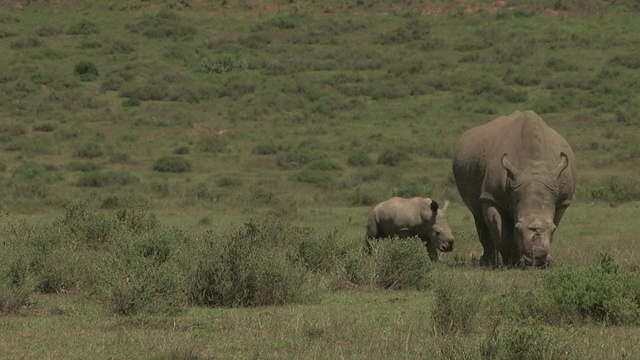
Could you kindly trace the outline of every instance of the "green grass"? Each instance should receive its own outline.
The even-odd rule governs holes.
[[[640,184],[636,179],[640,160],[640,103],[637,6],[633,2],[516,1],[496,10],[492,2],[384,2],[136,1],[96,4],[78,0],[54,3],[30,3],[17,10],[14,2],[4,2],[0,17],[0,174],[0,313],[0,352],[8,358],[363,358],[422,358],[508,359],[523,347],[532,359],[637,358],[638,324],[619,322],[620,314],[639,315],[621,293],[633,293],[633,286],[599,273],[598,253],[609,255],[624,276],[637,275],[640,252],[637,239]],[[460,200],[451,175],[451,159],[456,141],[465,129],[525,108],[535,110],[571,143],[578,161],[578,198],[566,213],[551,250],[558,270],[480,270],[472,262],[482,251],[469,213]],[[457,239],[454,252],[443,254],[440,264],[425,263],[423,254],[398,244],[385,245],[375,257],[362,254],[367,213],[375,203],[397,195],[450,200],[449,222]],[[567,304],[545,303],[545,280],[566,291],[555,272],[578,283],[592,277],[611,284],[607,291],[620,303],[586,317],[559,318],[557,323],[542,321],[541,309],[550,313]],[[220,302],[195,301],[197,290],[227,290]],[[235,289],[218,276],[239,265],[245,270]],[[193,280],[205,273],[218,280],[197,285]],[[478,299],[479,308],[469,312],[468,299]],[[455,289],[465,297],[449,297],[446,289]],[[245,224],[258,224],[259,230],[246,232]]]

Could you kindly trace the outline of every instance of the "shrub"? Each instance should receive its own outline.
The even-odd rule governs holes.
[[[419,239],[415,238],[401,240],[397,239],[376,242],[372,243],[370,256],[364,250],[364,246],[356,251],[345,252],[344,258],[344,274],[347,280],[358,285],[365,285],[394,290],[423,290],[429,287],[429,275],[432,268],[431,261],[428,256],[425,247]]]
[[[634,177],[627,178],[618,176],[611,175],[603,178],[595,185],[591,188],[590,195],[592,199],[597,200],[607,201],[614,205],[626,202],[640,200],[640,182]]]
[[[191,163],[186,159],[182,157],[173,155],[168,155],[160,158],[155,161],[153,166],[153,170],[160,172],[171,172],[175,173],[186,172],[191,170]]]
[[[398,166],[400,163],[408,158],[407,152],[403,150],[399,149],[388,149],[380,153],[376,162],[378,164],[394,167]]]
[[[341,170],[341,168],[340,164],[328,159],[319,159],[321,160],[317,160],[313,161],[307,165],[307,169],[312,170],[326,171],[337,170]]]
[[[42,122],[44,123],[37,124],[33,126],[33,130],[35,131],[48,132],[52,132],[57,129],[58,125],[57,123],[53,122]]]
[[[88,20],[82,20],[77,23],[70,26],[67,31],[67,34],[74,35],[91,35],[100,33],[100,29],[98,25]]]
[[[101,156],[104,154],[102,148],[100,144],[96,142],[86,142],[80,146],[76,149],[74,155],[77,157],[93,159]]]
[[[165,100],[168,95],[167,85],[161,80],[157,79],[150,79],[145,83],[140,84],[138,83],[128,83],[123,85],[120,89],[119,96],[142,101],[156,101]]]
[[[240,57],[227,54],[225,54],[215,58],[206,58],[202,59],[200,64],[200,68],[202,72],[218,74],[224,74],[230,72],[234,70],[241,70],[246,69],[248,65],[245,59]]]
[[[573,268],[566,266],[553,268],[545,278],[543,282],[543,288],[546,295],[550,300],[551,309],[541,306],[542,314],[534,314],[540,317],[549,316],[548,321],[565,321],[570,322],[575,319],[583,319],[615,325],[640,325],[640,280],[637,275],[623,269],[615,263],[610,255],[601,253],[597,255],[600,263],[598,268],[590,267]]]
[[[312,184],[319,187],[323,188],[327,188],[331,186],[334,181],[332,175],[326,172],[319,170],[304,169],[299,171],[291,176],[290,179],[294,181]]]
[[[55,172],[53,169],[33,161],[26,161],[14,169],[12,176],[12,180],[17,183],[52,183],[61,179]]]
[[[428,256],[422,241],[418,239],[410,239],[399,241],[383,241],[377,246],[376,263],[376,285],[385,289],[413,289],[422,290],[428,288],[429,284],[429,279],[428,274],[431,269],[431,261]]]
[[[445,275],[436,277],[435,294],[435,306],[432,313],[432,318],[435,331],[439,334],[444,335],[451,335],[468,334],[473,331],[473,327],[476,316],[480,308],[482,295],[486,287],[486,282],[484,278],[478,279],[473,279],[455,278],[451,275]]]
[[[264,143],[258,144],[251,150],[252,154],[261,155],[269,155],[276,154],[277,152],[277,148],[275,144],[271,142],[267,142],[269,143]]]
[[[71,171],[90,172],[99,170],[101,167],[100,165],[95,163],[89,162],[82,162],[72,161],[67,164],[67,169]]]
[[[32,284],[30,283],[27,259],[21,256],[5,261],[0,264],[0,314],[17,314],[27,306],[30,302],[30,296],[32,289]]]
[[[238,186],[242,185],[243,181],[241,179],[231,176],[224,176],[217,180],[216,184],[220,187],[227,187]]]
[[[192,187],[187,190],[187,196],[199,200],[203,200],[211,202],[217,201],[222,194],[213,187],[206,184],[202,182],[200,182],[193,187]]]
[[[298,246],[298,251],[300,258],[306,269],[311,271],[326,272],[334,270],[346,255],[345,243],[341,239],[337,231],[335,231],[325,234],[313,234],[309,231],[305,231]]]
[[[226,151],[227,147],[227,140],[225,137],[217,135],[203,135],[199,140],[197,146],[198,150],[209,153],[222,153]]]
[[[635,53],[622,54],[618,54],[611,58],[608,62],[609,65],[620,66],[626,67],[630,69],[640,69],[640,55],[634,52]]]
[[[125,170],[108,170],[106,171],[93,171],[85,173],[76,181],[76,186],[83,187],[103,187],[113,185],[119,185],[124,186],[139,183],[139,178]]]
[[[188,276],[187,292],[190,302],[196,305],[232,307],[249,307],[286,304],[303,301],[303,288],[306,271],[297,258],[288,255],[292,249],[291,245],[298,240],[298,230],[277,221],[271,219],[260,223],[252,222],[246,223],[229,237],[215,238],[212,233],[207,234],[203,248],[199,249],[195,259],[196,265]]]
[[[558,339],[554,334],[540,327],[528,328],[517,328],[499,331],[496,325],[490,335],[486,337],[480,347],[481,359],[506,360],[533,360],[556,359],[561,360],[574,358],[570,355],[571,349],[568,343]]]
[[[42,46],[42,42],[37,38],[33,37],[24,37],[11,42],[10,47],[12,49],[17,49],[34,48]]]
[[[363,152],[356,152],[349,155],[347,160],[347,164],[350,166],[355,167],[360,167],[369,166],[373,164],[374,162],[373,160],[367,153]]]
[[[397,186],[393,188],[392,196],[396,196],[401,197],[408,198],[416,196],[423,197],[430,197],[434,191],[436,186],[434,182],[430,178],[426,176],[422,176],[407,180],[401,180],[396,182]]]
[[[189,154],[190,150],[188,146],[180,146],[176,148],[175,148],[173,152],[173,154],[178,155],[185,155]]]
[[[75,64],[74,73],[80,76],[80,81],[92,81],[97,79],[99,75],[99,72],[96,66],[92,62],[86,61],[82,61]]]
[[[157,313],[174,314],[182,310],[185,299],[181,290],[182,279],[181,274],[177,267],[177,261],[173,260],[175,251],[172,244],[179,242],[180,233],[175,230],[161,227],[157,227],[149,231],[134,233],[126,233],[118,237],[118,243],[114,252],[109,254],[98,262],[97,269],[100,287],[108,308],[116,314],[121,315],[134,315],[140,313]]]
[[[355,189],[348,197],[349,204],[353,206],[372,206],[386,199],[388,195],[380,189],[379,186],[369,186],[366,184],[361,185],[355,188]]]

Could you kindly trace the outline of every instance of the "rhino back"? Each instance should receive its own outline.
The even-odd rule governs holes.
[[[453,165],[454,175],[462,198],[471,210],[480,208],[480,200],[490,200],[506,205],[506,172],[501,163],[502,155],[507,154],[509,160],[517,169],[524,169],[535,163],[548,169],[554,168],[560,161],[560,152],[566,153],[569,161],[569,168],[563,172],[560,181],[562,196],[571,196],[575,188],[575,157],[569,145],[563,137],[547,125],[539,115],[532,111],[525,111],[498,118],[488,123],[470,129],[463,134],[456,148]]]
[[[402,229],[411,229],[413,230],[422,226],[422,220],[421,213],[429,209],[430,200],[423,198],[415,198],[407,199],[394,197],[377,205],[374,210],[376,214],[378,225],[383,232],[388,236],[397,235]]]

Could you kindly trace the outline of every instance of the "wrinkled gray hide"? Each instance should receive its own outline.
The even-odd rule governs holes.
[[[480,263],[492,266],[502,263],[506,265],[527,264],[542,266],[550,264],[550,249],[553,235],[567,207],[571,204],[576,184],[576,162],[573,151],[565,139],[546,124],[540,116],[531,110],[500,117],[490,122],[467,130],[461,137],[457,145],[453,162],[453,172],[460,195],[473,216],[478,235],[484,250]]]
[[[403,238],[418,236],[426,246],[430,258],[435,262],[438,258],[438,250],[449,253],[453,248],[454,237],[446,219],[447,201],[441,209],[438,203],[428,198],[414,197],[410,199],[394,197],[375,206],[368,217],[367,232],[367,244],[370,250],[372,240],[396,236]]]

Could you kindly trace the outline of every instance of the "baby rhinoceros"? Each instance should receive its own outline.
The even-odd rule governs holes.
[[[388,238],[396,236],[403,238],[418,236],[426,246],[429,257],[433,261],[438,261],[438,251],[449,252],[453,250],[454,237],[447,221],[446,212],[449,202],[445,201],[444,207],[440,208],[438,203],[432,199],[419,197],[407,198],[394,197],[376,205],[369,214],[367,226],[367,248],[371,250],[371,242],[375,239]]]

